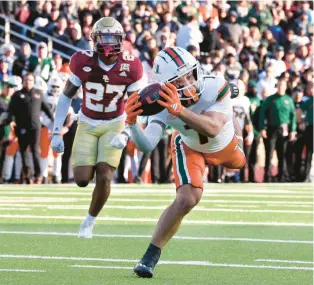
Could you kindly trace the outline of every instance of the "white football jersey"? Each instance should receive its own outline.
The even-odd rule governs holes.
[[[228,82],[224,78],[208,75],[210,76],[204,76],[205,84],[204,90],[199,99],[195,104],[187,108],[197,114],[202,114],[209,111],[220,112],[228,115],[228,120],[218,135],[213,138],[207,137],[198,133],[194,130],[189,128],[182,120],[169,113],[167,109],[149,118],[149,122],[155,121],[159,121],[166,125],[169,125],[180,133],[183,141],[187,146],[197,151],[204,153],[211,153],[219,151],[225,148],[232,140],[235,133],[233,123],[233,113],[230,95],[230,90]]]
[[[250,102],[249,98],[243,95],[244,96],[239,96],[236,98],[231,100],[234,114],[237,119],[242,130],[243,130],[245,125],[249,123],[250,123]]]
[[[46,102],[49,106],[51,111],[54,113],[55,109],[56,109],[57,101],[58,100],[55,96],[51,96],[46,93],[44,94],[44,98]],[[41,118],[42,118],[41,122],[42,124],[50,129],[50,127],[52,123],[48,116],[42,111],[41,114]]]

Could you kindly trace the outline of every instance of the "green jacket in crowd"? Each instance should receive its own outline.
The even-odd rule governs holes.
[[[313,101],[313,97],[308,97],[310,98],[306,101],[301,103],[301,108],[302,110],[305,114],[306,125],[308,126],[311,125],[313,126],[313,106],[314,102]]]
[[[275,128],[279,128],[283,124],[288,124],[290,132],[296,132],[296,119],[295,108],[294,103],[291,97],[287,95],[282,95],[276,94],[271,96],[270,96],[264,100],[261,106],[259,120],[259,130],[265,129],[265,118],[267,121],[267,127]]]
[[[261,104],[261,100],[256,96],[252,97],[247,94],[248,99],[249,97],[250,103],[250,116],[252,121],[254,134],[255,137],[260,137],[260,134],[258,130],[259,115],[259,111]]]
[[[32,56],[26,61],[25,66],[24,73],[23,75],[28,72],[32,72],[36,76],[41,76],[47,82],[51,74],[55,69],[55,65],[52,59],[53,58],[45,58],[41,60],[37,57]]]

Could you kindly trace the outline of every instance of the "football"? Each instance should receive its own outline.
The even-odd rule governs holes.
[[[143,116],[147,116],[156,114],[160,112],[165,108],[163,107],[157,103],[157,100],[164,100],[160,95],[159,97],[158,91],[162,90],[161,85],[158,83],[154,83],[147,86],[139,92],[140,99],[139,100],[142,104],[142,106],[140,107],[143,111],[144,112],[140,115]]]

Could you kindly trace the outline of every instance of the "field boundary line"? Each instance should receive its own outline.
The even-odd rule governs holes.
[[[39,270],[31,269],[33,270],[29,269],[8,269],[0,268],[0,272],[22,272],[26,273],[24,272],[37,273],[44,273],[48,271],[45,270]]]

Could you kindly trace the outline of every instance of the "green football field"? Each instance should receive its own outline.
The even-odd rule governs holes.
[[[127,185],[113,185],[112,193],[95,226],[95,235],[93,239],[77,239],[78,227],[86,214],[89,205],[92,187],[80,188],[73,185],[54,186],[50,185],[27,186],[7,185],[0,186],[0,285],[50,285],[158,284],[263,285],[313,285],[313,186],[309,184],[207,184],[201,202],[185,219],[178,233],[163,251],[153,279],[140,279],[132,274],[132,268],[142,256],[150,241],[151,234],[162,211],[171,203],[175,194],[174,185],[157,186]]]

